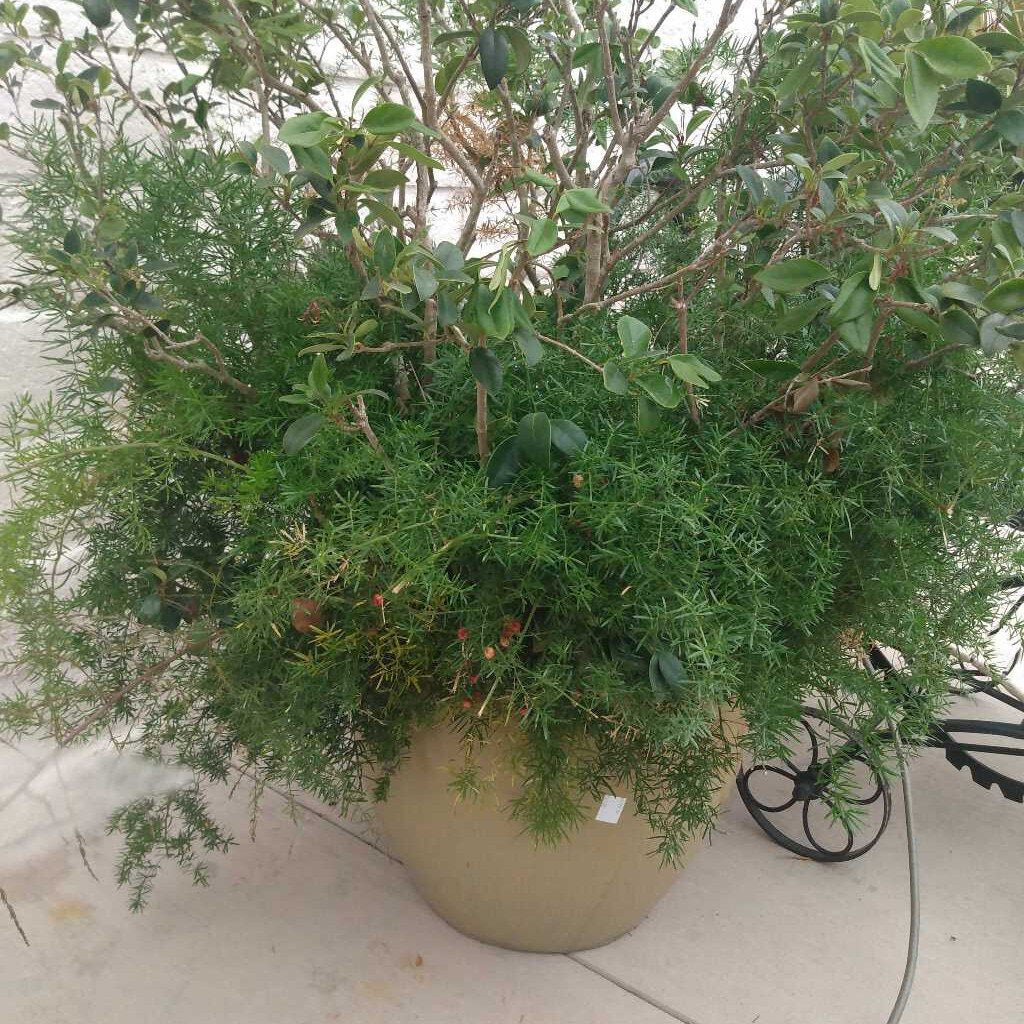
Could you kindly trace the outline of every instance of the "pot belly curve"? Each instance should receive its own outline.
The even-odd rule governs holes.
[[[486,785],[478,799],[458,801],[448,786],[452,776],[466,761],[459,739],[446,725],[417,732],[407,758],[393,776],[388,800],[377,807],[377,818],[391,851],[404,863],[421,895],[441,917],[464,934],[491,944],[520,951],[564,953],[602,946],[638,925],[671,886],[700,840],[691,841],[681,862],[674,867],[663,867],[648,823],[634,813],[632,795],[625,787],[614,794],[627,800],[617,824],[596,821],[597,804],[584,806],[586,817],[578,829],[556,846],[540,845],[504,812],[516,793],[516,780],[509,766],[507,742],[500,738],[474,748],[474,760]],[[718,793],[719,803],[729,793],[727,784]]]

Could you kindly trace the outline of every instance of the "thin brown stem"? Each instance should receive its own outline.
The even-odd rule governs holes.
[[[372,449],[377,452],[381,452],[381,445],[369,422],[364,399],[362,395],[357,395],[350,404],[353,419],[357,428],[364,435]]]
[[[688,353],[688,307],[685,297],[685,291],[684,278],[679,281],[678,297],[672,300],[672,304],[676,311],[677,318],[678,348],[680,353],[684,355]],[[700,413],[692,383],[686,382],[685,387],[690,417],[695,425],[700,425]]]
[[[574,348],[559,340],[538,333],[537,337],[543,341],[570,354],[596,371],[603,374],[603,367],[586,356]]]
[[[909,361],[905,365],[905,369],[910,370],[919,369],[930,364],[955,351],[971,347],[968,343],[960,342],[945,345],[925,356]]]

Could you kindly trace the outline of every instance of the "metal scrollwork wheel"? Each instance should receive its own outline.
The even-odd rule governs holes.
[[[737,778],[738,791],[750,815],[772,840],[799,856],[826,862],[848,861],[864,854],[877,843],[888,824],[892,803],[888,782],[869,765],[853,733],[829,721],[816,709],[804,706],[800,729],[790,745],[790,757],[740,768]],[[853,811],[838,819],[835,815],[837,789],[841,789],[842,804]]]

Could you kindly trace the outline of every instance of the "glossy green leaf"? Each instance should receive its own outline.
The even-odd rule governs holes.
[[[668,650],[659,650],[652,655],[649,664],[649,680],[653,691],[658,699],[667,700],[681,689],[686,682],[683,666],[679,659]]]
[[[985,307],[992,311],[1004,313],[1016,313],[1024,311],[1024,278],[1017,278],[1004,282],[993,289],[985,296],[984,303]]]
[[[386,193],[391,192],[396,188],[407,184],[406,176],[394,168],[380,168],[367,174],[359,184],[366,190],[375,192]]]
[[[112,18],[112,9],[108,0],[83,0],[83,6],[84,12],[88,20],[96,27],[100,29],[106,28],[111,24]]]
[[[396,135],[413,127],[416,123],[416,117],[412,110],[403,104],[391,102],[385,102],[375,107],[364,116],[361,126],[363,130],[375,135],[388,136]]]
[[[264,163],[278,173],[284,175],[290,172],[291,168],[288,154],[284,150],[272,145],[266,144],[259,147],[258,152]]]
[[[836,328],[840,339],[848,348],[857,353],[862,354],[866,353],[869,346],[873,324],[873,316],[869,313],[864,313],[854,318],[844,321]]]
[[[1024,145],[1024,113],[1019,110],[1002,110],[997,114],[993,124],[994,130],[1014,146]]]
[[[1012,320],[1001,324],[998,328],[999,332],[1014,340],[1019,341],[1024,340],[1024,322],[1017,320]]]
[[[293,455],[306,445],[319,431],[327,421],[323,415],[318,413],[310,413],[293,422],[285,432],[282,443],[283,452],[288,455]]]
[[[479,285],[475,292],[475,310],[477,321],[488,336],[502,341],[511,334],[516,322],[516,309],[512,293],[503,288],[494,295],[483,285]]]
[[[544,352],[543,347],[532,331],[520,326],[513,333],[513,337],[522,352],[528,366],[535,366],[542,360]]]
[[[1016,321],[1007,314],[996,312],[988,315],[981,323],[979,329],[979,338],[981,347],[986,355],[993,356],[1001,353],[1007,349],[1011,342],[1011,338],[1002,328],[1015,326]]]
[[[63,241],[63,248],[65,252],[71,255],[80,253],[82,249],[82,239],[81,235],[77,229],[72,227],[65,233]]]
[[[58,71],[63,72],[73,51],[73,44],[71,40],[65,39],[60,45],[55,56],[55,64]],[[0,54],[0,76],[5,75],[13,67],[18,55],[17,51],[10,49]]]
[[[704,108],[694,112],[693,116],[686,122],[686,126],[684,138],[689,139],[692,134],[703,124],[715,115],[715,110],[710,108]]]
[[[922,311],[910,309],[898,308],[893,311],[899,319],[909,326],[931,337],[936,336],[939,332],[939,326],[935,319]]]
[[[563,212],[567,209],[582,214],[608,213],[612,209],[598,198],[595,188],[577,188],[568,190],[562,195],[556,208],[556,212]]]
[[[551,440],[554,447],[567,456],[574,455],[584,448],[588,440],[586,433],[579,427],[571,421],[564,419],[556,419],[551,422]]]
[[[435,247],[434,254],[443,271],[442,277],[449,278],[460,275],[465,263],[465,256],[457,246],[447,241],[442,241]]]
[[[933,118],[936,110],[941,87],[941,79],[921,57],[909,49],[906,56],[906,69],[904,77],[904,97],[910,114],[919,131],[924,131]]]
[[[439,281],[426,262],[417,262],[413,267],[413,283],[420,301],[424,301],[434,295],[439,285]]]
[[[542,255],[550,251],[557,244],[557,222],[546,218],[536,220],[531,228],[527,242],[527,252],[534,257]]]
[[[482,74],[489,89],[495,90],[508,72],[509,45],[508,40],[502,30],[492,27],[488,27],[481,32],[478,42],[478,50]]]
[[[1007,32],[996,31],[980,33],[972,37],[974,43],[991,53],[996,54],[1011,52],[1024,52],[1024,42],[1017,36]]]
[[[780,103],[786,105],[802,93],[806,85],[819,66],[819,59],[816,53],[811,51],[785,75],[775,91]]]
[[[958,281],[948,281],[939,285],[939,292],[945,297],[977,306],[984,304],[985,294],[980,289],[966,283]]]
[[[1019,244],[1024,247],[1024,211],[1018,210],[1014,210],[1010,212],[1010,223]]]
[[[287,145],[305,147],[316,146],[326,138],[328,132],[327,115],[321,112],[312,112],[294,116],[282,124],[279,133],[279,140]]]
[[[340,210],[335,217],[335,225],[342,242],[346,244],[352,241],[352,233],[354,228],[359,225],[360,221],[358,214],[352,210]]]
[[[630,357],[639,356],[648,350],[652,337],[651,329],[640,320],[630,315],[624,315],[617,321],[617,333],[625,356]]]
[[[899,76],[899,70],[885,51],[875,42],[866,35],[861,35],[858,39],[858,45],[866,66],[880,77],[893,84]]]
[[[492,452],[487,465],[486,473],[489,486],[495,488],[505,486],[512,482],[521,467],[518,438],[513,436],[499,443]]]
[[[937,74],[950,79],[964,79],[973,78],[986,73],[990,68],[991,62],[985,51],[963,36],[949,35],[940,35],[922,41],[914,45],[913,52],[922,58]]]
[[[883,217],[890,231],[895,234],[897,228],[902,227],[906,222],[908,217],[907,210],[898,202],[888,198],[880,197],[873,200]]]
[[[827,280],[832,276],[831,271],[815,260],[799,256],[764,268],[754,275],[761,284],[777,292],[786,293],[798,292],[818,282]]]
[[[303,169],[328,181],[332,180],[334,171],[330,159],[325,151],[318,146],[305,147],[292,144],[292,150],[297,162]]]
[[[482,347],[474,347],[469,353],[469,364],[473,376],[489,394],[495,394],[500,391],[503,383],[503,369],[501,363],[490,349]]]
[[[850,276],[844,281],[832,304],[829,316],[831,322],[836,325],[861,316],[872,308],[874,298],[870,290],[866,285],[867,272],[862,272]]]
[[[775,322],[775,330],[781,334],[793,333],[801,329],[808,324],[826,308],[830,305],[830,299],[818,297],[786,310]]]
[[[644,395],[640,395],[637,401],[637,421],[639,433],[643,436],[649,435],[656,431],[661,423],[661,414],[658,406]]]
[[[517,183],[524,181],[532,183],[548,189],[557,187],[558,183],[556,179],[531,169],[526,169],[516,180]]]
[[[458,322],[461,312],[460,308],[450,294],[446,291],[439,291],[436,298],[437,308],[438,325],[443,328],[451,326]]]
[[[924,226],[921,230],[938,238],[943,241],[953,245],[958,244],[959,240],[956,234],[950,230],[946,228],[938,226]]]
[[[534,53],[527,33],[520,28],[515,26],[506,25],[501,27],[500,31],[509,44],[514,61],[514,69],[509,69],[508,74],[523,75],[528,69]]]
[[[703,388],[710,384],[721,380],[720,375],[695,355],[691,353],[673,355],[668,359],[668,363],[676,377],[694,386]]]
[[[1003,99],[1001,92],[994,86],[981,80],[971,79],[966,82],[965,89],[965,99],[968,107],[974,112],[985,115],[993,113],[1001,107]]]
[[[604,365],[602,369],[603,381],[605,389],[614,394],[622,396],[627,395],[629,390],[628,378],[622,369],[613,361],[609,360]]]
[[[974,345],[979,339],[979,328],[975,319],[960,306],[952,306],[941,316],[939,323],[939,329],[942,336],[949,343]]]
[[[765,194],[764,183],[760,175],[749,166],[737,166],[735,169],[750,194],[754,205],[758,205],[764,200]]]
[[[787,380],[796,377],[801,371],[800,364],[792,360],[780,359],[749,359],[744,361],[743,365],[757,375],[772,380]]]
[[[692,385],[703,387],[706,383],[696,366],[682,355],[678,355],[669,358],[668,363],[676,377]]]
[[[373,263],[382,275],[390,274],[395,264],[397,256],[397,243],[395,237],[389,232],[383,229],[375,235],[373,246]]]
[[[861,154],[853,152],[841,153],[825,162],[821,168],[821,174],[826,177],[833,174],[838,171],[861,159]]]
[[[661,373],[651,373],[638,378],[637,382],[652,400],[663,408],[673,409],[678,406],[682,398],[682,394],[678,387]]]
[[[321,353],[316,355],[308,377],[309,392],[312,396],[322,401],[329,399],[332,393],[329,381],[330,373],[324,355]]]
[[[475,38],[475,32],[468,30],[458,30],[443,32],[436,35],[433,40],[434,46],[439,46],[462,39],[471,39]]]
[[[543,467],[550,466],[552,441],[552,423],[543,411],[525,415],[520,421],[518,429],[518,442],[520,454],[528,461]]]

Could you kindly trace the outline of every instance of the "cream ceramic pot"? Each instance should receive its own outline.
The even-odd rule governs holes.
[[[656,842],[647,821],[635,815],[631,791],[619,786],[613,795],[625,801],[615,822],[616,804],[606,800],[585,806],[586,818],[578,829],[556,846],[538,845],[506,811],[517,792],[518,782],[510,766],[510,738],[502,734],[474,747],[473,760],[485,785],[479,798],[459,801],[448,784],[465,763],[464,749],[458,736],[445,725],[419,731],[392,781],[388,800],[377,808],[378,821],[390,851],[404,863],[420,893],[439,915],[464,934],[492,944],[521,951],[568,952],[602,946],[638,925],[670,887],[700,841],[693,839],[676,867],[664,867],[655,852]],[[716,804],[726,799],[732,776],[717,790]]]

